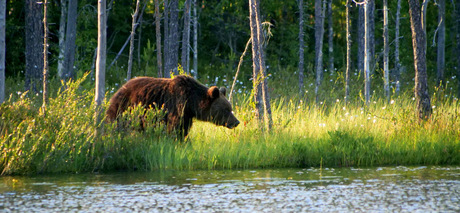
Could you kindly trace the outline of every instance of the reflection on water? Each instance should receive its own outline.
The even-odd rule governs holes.
[[[270,212],[285,211],[289,212],[310,211],[423,211],[443,211],[460,212],[460,167],[382,167],[384,168],[294,169],[223,171],[167,171],[143,173],[139,172],[131,173],[64,175],[29,177],[0,177],[0,212],[28,212],[33,211],[58,212],[87,211],[91,212],[174,211],[197,211],[252,212],[266,211]]]

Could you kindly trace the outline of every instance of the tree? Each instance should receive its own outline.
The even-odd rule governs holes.
[[[384,24],[384,31],[383,35],[384,41],[384,87],[385,95],[387,99],[388,103],[390,101],[390,97],[389,78],[389,52],[388,23],[388,5],[387,0],[383,0]]]
[[[105,78],[106,56],[106,45],[107,45],[106,41],[107,37],[106,30],[107,23],[106,4],[106,0],[98,0],[98,19],[97,23],[98,27],[97,48],[96,70],[95,101],[96,108],[95,111],[96,115],[95,116],[95,122],[97,126],[101,121],[102,113],[102,105],[105,93]]]
[[[323,54],[322,47],[323,49],[324,27],[325,4],[326,0],[315,0],[315,60],[316,79],[315,88],[315,94],[317,104],[319,101],[319,99],[318,95],[320,86],[321,86],[321,82],[323,78],[323,65],[322,67],[323,59]]]
[[[303,95],[304,79],[304,32],[303,27],[304,29],[304,15],[303,0],[298,0],[299,12],[299,95],[301,96]]]
[[[157,54],[157,70],[158,76],[156,77],[160,77],[164,76],[162,74],[163,67],[162,69],[162,55],[161,36],[161,28],[160,24],[161,16],[159,8],[159,0],[155,0],[155,17],[156,35]]]
[[[399,51],[400,41],[399,43],[400,37],[400,29],[399,31],[400,25],[400,14],[401,4],[401,0],[397,0],[397,6],[395,22],[395,69],[395,92],[398,96],[399,95],[400,89],[400,80],[401,82],[400,73],[401,73],[400,70],[401,64],[400,66]]]
[[[60,78],[64,80],[75,77],[74,68],[75,61],[76,45],[77,20],[78,13],[77,15],[78,0],[69,0],[66,29],[65,44],[64,62],[63,67],[64,69]]]
[[[48,11],[47,9],[48,5],[48,1],[44,0],[44,5],[43,9],[44,13],[43,22],[44,28],[43,49],[43,59],[44,63],[43,70],[43,96],[42,111],[43,115],[46,115],[46,107],[48,100],[48,89],[47,85],[48,73],[49,66],[48,65],[48,24],[47,15]]]
[[[190,43],[190,14],[191,0],[186,0],[185,2],[184,15],[184,24],[182,40],[182,44],[181,63],[183,70],[187,73],[189,73],[189,53],[190,47],[189,49]]]
[[[5,52],[6,54],[5,47],[5,38],[6,8],[6,1],[2,0],[1,2],[0,0],[0,105],[4,102],[5,96]]]
[[[170,77],[170,73],[171,71],[177,74],[178,57],[179,49],[179,17],[178,4],[178,0],[170,0],[169,9],[169,14],[170,16],[168,24],[169,33],[168,34],[168,46],[166,51],[164,52],[168,51],[167,55],[169,55],[164,57],[168,57],[168,64],[165,64],[165,67],[167,74],[165,72],[165,77]]]
[[[332,0],[328,0],[327,12],[328,20],[328,33],[329,31],[328,37],[328,41],[329,67],[329,71],[332,72],[334,71],[334,64],[333,45],[333,35],[334,37],[333,28],[333,22],[332,15],[333,17],[332,10]]]
[[[28,90],[36,92],[40,86],[39,85],[43,68],[43,39],[43,30],[42,19],[43,15],[41,5],[34,0],[26,0],[26,20],[26,37],[25,41],[26,45],[25,55],[26,60],[25,81],[25,90]]]
[[[419,119],[426,120],[431,116],[431,107],[430,98],[428,90],[427,78],[426,65],[426,51],[425,49],[426,39],[424,31],[422,27],[422,21],[421,17],[420,4],[418,0],[408,0],[412,35],[412,40],[414,57],[415,77],[415,95],[417,106],[417,112]]]
[[[439,0],[438,3],[439,14],[438,15],[438,19],[439,27],[438,25],[437,44],[437,82],[438,86],[442,86],[441,85],[444,80],[445,62],[445,0]],[[457,7],[460,6],[460,5],[456,5]]]
[[[133,56],[134,46],[134,42],[135,32],[138,22],[137,18],[139,13],[139,8],[140,0],[137,0],[136,2],[136,6],[134,14],[132,16],[132,27],[130,39],[130,46],[129,53],[127,77],[127,81],[131,79],[132,65]]]
[[[193,6],[193,51],[193,64],[194,76],[197,80],[198,76],[198,14],[197,12],[198,4],[197,0],[194,0]]]
[[[347,103],[349,99],[349,83],[351,68],[351,48],[352,46],[351,41],[352,43],[351,36],[351,31],[350,12],[350,4],[351,0],[347,0],[346,3],[346,37],[347,47],[346,64],[345,83],[345,102]]]
[[[456,8],[455,6],[456,13],[455,11],[456,17],[456,24],[457,30],[456,34],[457,48],[457,79],[458,84],[457,97],[459,97],[460,99],[460,0],[456,0]]]
[[[67,0],[60,0],[60,9],[61,7],[59,30],[59,47],[58,66],[58,76],[63,76],[65,48],[65,41],[66,25],[67,5]]]
[[[365,86],[364,93],[366,105],[369,105],[370,101],[370,64],[371,60],[370,41],[370,36],[369,15],[369,2],[373,1],[372,0],[368,0],[368,1],[364,3],[365,24],[364,29],[365,27],[364,44],[364,66]]]
[[[364,9],[364,5],[362,4],[358,4],[357,7],[359,8],[358,10],[357,37],[358,35],[357,42],[358,49],[357,58],[357,64],[358,70],[360,74],[363,74],[364,68],[364,36],[365,32],[364,25],[365,27],[364,20],[364,15],[365,17]]]
[[[249,0],[250,16],[250,23],[252,43],[253,61],[253,74],[254,90],[256,110],[256,116],[259,121],[264,120],[266,130],[270,130],[272,126],[271,107],[270,107],[268,91],[267,86],[267,81],[265,77],[265,62],[263,46],[264,40],[262,28],[262,24],[260,20],[260,13],[259,4],[260,4],[258,0]]]

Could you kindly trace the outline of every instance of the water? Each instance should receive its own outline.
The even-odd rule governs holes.
[[[62,175],[27,177],[0,177],[0,212],[129,212],[138,211],[161,212],[300,212],[348,211],[385,212],[391,211],[404,212],[460,212],[460,167],[397,167],[320,169],[316,168],[306,169],[245,170],[223,171],[191,171],[132,172],[127,173]]]

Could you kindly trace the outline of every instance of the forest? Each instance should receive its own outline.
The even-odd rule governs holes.
[[[243,0],[198,1],[194,0],[109,0],[95,1],[81,0],[23,1],[5,0],[0,7],[0,168],[2,175],[15,174],[70,172],[128,169],[199,169],[289,167],[326,165],[335,166],[416,165],[460,164],[460,79],[460,0],[396,0],[392,1],[356,0],[275,1]],[[227,88],[236,115],[243,124],[234,130],[221,129],[206,123],[196,123],[185,144],[163,134],[165,130],[155,125],[143,132],[118,132],[113,124],[105,124],[101,115],[114,92],[129,79],[139,76],[168,77],[180,74],[190,75],[207,86],[217,85]],[[125,116],[139,123],[135,113],[146,113],[136,108]],[[162,112],[153,112],[152,117],[159,116]]]

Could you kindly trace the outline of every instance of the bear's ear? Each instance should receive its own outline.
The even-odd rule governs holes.
[[[219,89],[215,86],[213,86],[209,88],[208,91],[208,97],[212,98],[210,99],[215,99],[219,97],[220,93],[219,95],[220,92]]]
[[[224,87],[222,87],[218,90],[225,96],[226,96],[226,88]]]

